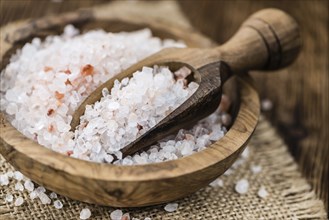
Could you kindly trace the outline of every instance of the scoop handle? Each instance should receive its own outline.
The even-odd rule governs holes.
[[[242,72],[250,70],[275,70],[287,66],[295,60],[300,50],[301,42],[298,25],[292,17],[286,13],[280,10],[271,8],[261,10],[253,14],[244,22],[236,33],[228,42],[216,49],[220,54],[221,59],[227,62],[233,72]]]

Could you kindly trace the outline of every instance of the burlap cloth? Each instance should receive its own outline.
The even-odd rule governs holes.
[[[179,205],[178,210],[170,214],[163,209],[164,205],[132,209],[123,209],[124,212],[129,212],[131,216],[141,219],[148,217],[155,219],[326,219],[326,213],[324,207],[323,202],[317,199],[313,191],[307,181],[302,177],[294,160],[288,151],[286,146],[278,135],[273,127],[262,117],[259,124],[249,144],[249,156],[244,163],[237,168],[234,172],[228,176],[223,175],[221,178],[224,182],[224,186],[214,188],[209,186],[188,197],[176,201]],[[30,200],[27,191],[21,192],[14,190],[14,184],[12,181],[9,186],[1,186],[0,195],[0,219],[79,219],[79,213],[83,208],[88,207],[92,211],[92,215],[91,219],[110,219],[110,214],[115,208],[92,205],[72,200],[68,198],[59,197],[65,206],[59,210],[55,209],[53,205],[42,205],[38,199]],[[247,194],[241,195],[234,191],[234,185],[241,178],[247,179],[250,183],[250,188]],[[6,203],[3,199],[7,193],[11,193],[16,197],[20,195],[24,197],[25,202],[22,206],[16,207],[11,203]],[[1,155],[0,160],[1,164],[0,171],[1,174],[13,169]],[[257,195],[260,186],[264,186],[270,194],[264,199],[259,198]],[[257,174],[253,174],[250,169],[251,164],[262,165],[262,171]]]

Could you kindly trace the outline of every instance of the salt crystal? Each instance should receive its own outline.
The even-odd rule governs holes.
[[[54,203],[54,207],[57,209],[61,209],[63,206],[62,202],[58,200],[55,200]]]
[[[271,100],[267,99],[263,99],[261,102],[261,109],[264,111],[268,111],[272,109],[273,108],[273,104]]]
[[[18,171],[15,171],[14,174],[14,179],[19,180],[17,181],[21,181],[24,177],[22,173]]]
[[[249,147],[247,146],[244,150],[241,155],[242,158],[247,159],[249,156]]]
[[[178,206],[178,204],[176,203],[169,203],[163,208],[168,212],[173,212],[177,210]]]
[[[39,192],[38,195],[39,198],[42,204],[50,204],[51,203],[51,199],[43,192]]]
[[[262,171],[262,167],[259,165],[251,165],[251,170],[253,174],[256,174],[261,172]]]
[[[34,185],[32,181],[30,180],[26,180],[24,183],[24,185],[25,189],[31,192],[34,190]]]
[[[240,194],[246,194],[248,191],[249,187],[249,183],[246,179],[242,179],[238,181],[235,186],[235,191],[239,193]]]
[[[45,193],[46,191],[46,189],[44,187],[40,186],[36,188],[36,192],[39,193]]]
[[[13,195],[11,194],[6,194],[5,199],[6,202],[12,202],[13,200]]]
[[[85,208],[81,210],[80,215],[80,219],[86,220],[84,219],[89,219],[91,215],[91,213],[90,209],[86,208]]]
[[[222,179],[216,178],[218,179],[216,179],[208,185],[211,185],[209,186],[216,187],[223,187],[224,184]]]
[[[121,220],[122,216],[123,216],[123,212],[120,210],[118,209],[110,213],[110,216],[112,220]]]
[[[264,199],[265,198],[268,196],[268,193],[264,186],[261,186],[257,193],[257,194],[259,197]]]
[[[38,194],[36,190],[32,191],[29,195],[30,199],[33,200],[38,197]]]
[[[146,217],[146,218],[143,219],[145,220],[151,220],[151,218],[150,217]]]
[[[20,206],[24,203],[24,199],[23,198],[19,196],[18,198],[17,196],[17,200],[16,198],[14,205],[16,206]]]
[[[130,220],[130,214],[129,213],[125,213],[122,217],[121,220]]]
[[[52,200],[53,199],[57,198],[57,194],[55,192],[51,192],[49,196]]]
[[[0,185],[5,186],[3,185],[8,185],[9,184],[9,180],[7,175],[6,174],[2,174],[1,176],[0,174]]]
[[[22,191],[24,191],[24,185],[23,187],[22,183],[18,182],[15,184],[15,190]]]
[[[13,171],[9,171],[5,174],[7,174],[8,178],[13,178],[14,176],[14,172]]]

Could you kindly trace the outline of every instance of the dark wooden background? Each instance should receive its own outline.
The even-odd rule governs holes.
[[[298,162],[303,173],[314,188],[317,194],[324,202],[328,210],[328,172],[329,138],[328,125],[329,121],[328,108],[329,81],[328,64],[328,0],[322,0],[242,0],[186,0],[179,2],[182,10],[196,28],[219,43],[225,42],[237,29],[240,23],[253,12],[259,9],[267,7],[274,7],[282,9],[294,16],[300,25],[303,43],[303,48],[297,62],[287,69],[271,74],[264,75],[257,73],[252,73],[256,80],[262,98],[268,98],[273,101],[274,108],[265,114],[278,129],[289,146],[291,152]],[[108,0],[64,0],[60,2],[45,0],[1,0],[0,26],[14,20],[42,16],[50,14],[55,14],[76,9],[80,7],[87,7],[106,2]]]

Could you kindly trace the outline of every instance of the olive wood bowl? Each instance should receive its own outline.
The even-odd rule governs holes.
[[[33,181],[61,195],[74,199],[90,203],[120,207],[136,207],[164,203],[186,196],[206,186],[228,169],[244,149],[256,126],[260,112],[259,98],[249,76],[241,76],[229,80],[224,87],[224,93],[228,95],[233,102],[230,113],[233,117],[233,122],[225,136],[202,151],[193,154],[176,160],[146,165],[122,166],[90,162],[69,157],[51,150],[40,145],[23,135],[8,122],[4,113],[0,113],[0,152],[8,162]],[[147,27],[151,29],[154,35],[163,38],[182,39],[189,47],[209,47],[214,45],[210,40],[188,27],[178,26],[165,20],[151,19],[142,15],[136,16],[139,9],[129,10],[119,4],[110,7],[87,9],[56,16],[14,23],[1,28],[1,70],[8,64],[10,56],[19,48],[34,37],[44,38],[48,35],[60,34],[66,24],[73,24],[83,31],[91,29],[100,28],[113,32],[138,30]]]

